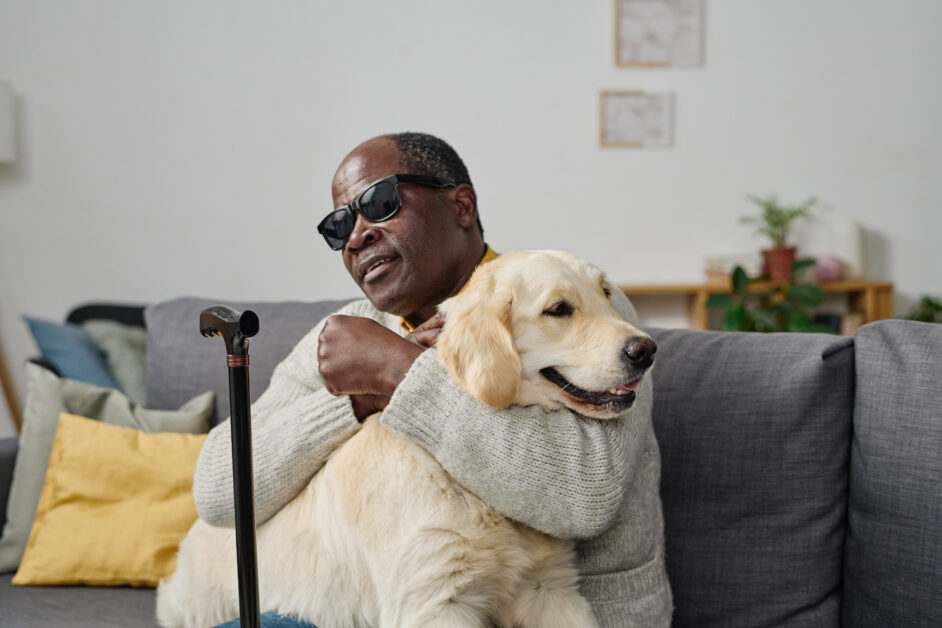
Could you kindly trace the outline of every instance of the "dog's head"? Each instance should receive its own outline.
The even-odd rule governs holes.
[[[570,254],[555,251],[526,251],[506,254],[478,268],[463,291],[440,305],[446,322],[436,344],[440,360],[470,394],[492,407],[505,407],[513,403],[554,409],[564,406],[580,414],[601,419],[618,417],[633,405],[639,384],[651,365],[656,347],[652,339],[619,316],[611,302],[612,287],[600,269]]]

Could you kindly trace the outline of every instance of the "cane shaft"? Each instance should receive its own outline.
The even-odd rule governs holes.
[[[255,538],[255,514],[253,476],[250,397],[249,399],[249,370],[247,356],[244,365],[232,366],[230,361],[229,371],[233,481],[235,512],[235,526],[238,562],[239,592],[241,626],[247,628],[259,628],[260,622],[256,545]]]

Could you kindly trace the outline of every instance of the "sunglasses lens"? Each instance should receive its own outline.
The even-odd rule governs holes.
[[[392,218],[400,208],[401,204],[396,184],[392,181],[383,180],[368,188],[353,204],[354,208],[370,222],[381,222]],[[349,206],[331,212],[318,226],[318,230],[333,250],[342,250],[346,245],[355,225],[356,215]]]
[[[392,181],[383,181],[368,189],[359,199],[359,212],[371,222],[376,222],[388,219],[400,208],[400,202],[396,186]]]
[[[341,250],[346,244],[348,239],[354,228],[355,219],[354,215],[347,207],[333,212],[326,217],[318,226],[318,230],[323,236],[331,248],[335,250]]]

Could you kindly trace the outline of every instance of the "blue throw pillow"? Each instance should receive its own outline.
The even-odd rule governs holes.
[[[109,369],[105,357],[80,326],[69,323],[57,323],[28,317],[24,317],[44,359],[50,363],[58,370],[61,377],[75,380],[104,388],[119,388]]]

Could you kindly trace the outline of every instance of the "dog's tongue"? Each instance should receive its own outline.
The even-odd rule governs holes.
[[[625,385],[618,386],[617,390],[622,391],[635,391],[638,386],[638,381]]]

